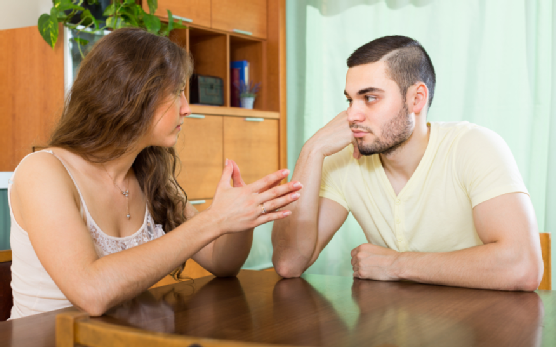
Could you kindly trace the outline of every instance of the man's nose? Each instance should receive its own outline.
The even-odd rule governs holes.
[[[347,119],[350,123],[363,121],[365,118],[364,108],[357,102],[354,101],[348,108],[347,111]]]

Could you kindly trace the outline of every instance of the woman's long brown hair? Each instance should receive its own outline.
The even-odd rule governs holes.
[[[118,158],[133,148],[143,136],[151,130],[156,109],[172,95],[177,95],[192,72],[192,60],[186,51],[166,38],[151,34],[141,29],[127,28],[117,30],[102,38],[86,56],[66,100],[62,116],[52,135],[48,146],[63,148],[76,154],[91,162],[102,163]],[[187,197],[175,178],[176,171],[179,161],[173,148],[150,146],[141,151],[132,166],[141,188],[146,196],[155,223],[163,225],[165,231],[169,232],[185,221],[184,209]]]

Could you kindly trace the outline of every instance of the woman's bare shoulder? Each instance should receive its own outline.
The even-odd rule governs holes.
[[[66,187],[60,191],[72,192],[74,185],[68,172],[60,160],[54,155],[47,151],[40,151],[28,156],[21,161],[13,176],[13,187],[21,193],[27,191],[26,187],[32,187],[35,194],[40,194],[43,189],[48,191],[54,187],[58,189]]]

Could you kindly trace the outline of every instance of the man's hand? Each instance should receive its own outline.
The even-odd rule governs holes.
[[[353,157],[358,160],[360,156],[357,143],[350,128],[347,118],[347,111],[342,111],[308,140],[308,143],[316,148],[324,157],[329,156],[342,150],[351,143],[354,145],[354,150]]]
[[[354,272],[353,276],[362,279],[368,279],[388,281],[398,280],[392,270],[392,266],[400,253],[391,249],[386,248],[370,244],[371,243],[365,243],[353,249],[351,253],[352,259],[352,264]]]

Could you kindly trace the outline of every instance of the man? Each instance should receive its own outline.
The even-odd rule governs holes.
[[[359,48],[349,57],[345,91],[349,106],[306,142],[297,161],[292,180],[300,181],[304,187],[301,198],[287,207],[293,212],[289,218],[275,222],[272,237],[274,250],[273,261],[277,272],[284,277],[299,277],[314,261],[351,212],[361,226],[369,243],[362,244],[351,252],[354,277],[377,280],[408,280],[446,285],[507,290],[536,290],[542,277],[543,267],[536,221],[531,201],[509,148],[499,136],[490,130],[466,122],[452,123],[427,123],[426,116],[434,95],[435,73],[429,56],[417,41],[401,36],[389,36],[372,41]]]

